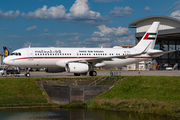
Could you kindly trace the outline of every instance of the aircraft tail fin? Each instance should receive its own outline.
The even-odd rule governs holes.
[[[4,55],[7,56],[10,54],[10,53],[6,46],[3,47],[4,51]]]
[[[144,35],[140,41],[134,48],[138,50],[140,52],[144,52],[144,53],[148,52],[149,49],[154,49],[154,47],[156,40],[158,32],[158,30],[160,22],[153,22],[153,23],[149,29]]]

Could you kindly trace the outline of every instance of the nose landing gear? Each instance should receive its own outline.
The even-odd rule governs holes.
[[[28,67],[25,75],[26,77],[30,77],[29,69]]]

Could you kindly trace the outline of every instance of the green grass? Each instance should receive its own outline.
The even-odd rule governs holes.
[[[149,77],[143,76],[140,76],[136,77],[130,77],[126,80],[122,82],[113,88],[109,91],[100,96],[99,98],[110,99],[116,98],[127,99],[135,98],[142,99],[155,99],[161,101],[166,101],[166,102],[174,100],[180,100],[180,77],[169,77],[161,76],[155,77],[147,76]]]
[[[72,78],[62,78],[44,77],[28,77],[24,78],[5,77],[1,78],[0,79],[0,107],[17,106],[44,106],[55,105],[53,104],[48,102],[46,98],[47,98],[47,96],[43,94],[43,89],[42,91],[36,82],[36,81],[41,80],[65,80],[69,79],[76,80],[95,80],[99,78],[100,77],[90,77]]]
[[[162,76],[132,76],[128,77],[112,77],[101,83],[100,85],[110,85],[114,84],[115,86],[111,89],[98,96],[94,99],[86,103],[77,102],[67,105],[62,106],[64,107],[74,107],[93,108],[97,108],[110,110],[125,111],[132,111],[142,113],[148,113],[166,115],[176,116],[180,116],[180,77]],[[100,77],[94,77],[72,78],[45,78],[40,77],[34,78],[10,78],[0,78],[0,107],[29,106],[49,106],[54,105],[47,102],[46,96],[43,93],[43,92],[37,84],[36,81],[41,80],[70,80],[68,79],[77,80],[95,80]]]
[[[45,97],[37,84],[33,79],[29,78],[4,78],[0,79],[0,105],[7,104],[26,104],[43,103],[47,103],[47,101]]]
[[[179,116],[180,114],[180,77],[160,76],[135,76],[133,77],[127,77],[127,79],[120,82],[111,89],[106,92],[105,92],[87,103],[87,106],[93,108],[109,109],[114,110],[132,111],[146,113],[150,113],[166,115],[175,115]]]
[[[122,80],[126,79],[126,77],[120,76],[110,76],[112,77],[107,77],[105,81],[99,83],[98,85],[116,85],[116,84],[121,82]]]

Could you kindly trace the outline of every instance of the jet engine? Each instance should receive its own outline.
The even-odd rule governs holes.
[[[65,70],[65,68],[47,68],[44,70],[48,73],[55,73],[64,72]]]
[[[66,71],[69,73],[83,73],[87,72],[91,70],[91,66],[89,64],[83,63],[67,63],[65,67]]]

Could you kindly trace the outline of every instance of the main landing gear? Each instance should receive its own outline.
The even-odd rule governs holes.
[[[80,76],[80,73],[74,73],[74,76]]]
[[[89,74],[89,76],[96,76],[97,74],[97,72],[95,71],[90,71]]]
[[[81,76],[79,75],[86,76],[87,74],[87,72],[83,73],[74,73],[74,76]]]
[[[85,76],[87,75],[87,72],[83,73],[74,73],[74,76],[82,76],[80,75]],[[89,74],[89,76],[96,76],[97,74],[97,72],[95,71],[90,71]]]

